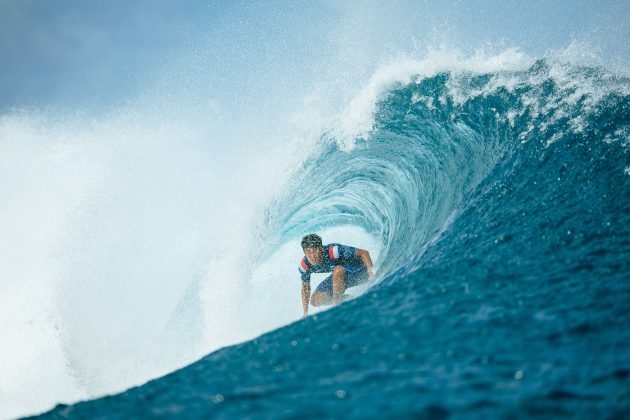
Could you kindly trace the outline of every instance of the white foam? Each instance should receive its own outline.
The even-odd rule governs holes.
[[[219,143],[205,121],[184,109],[175,115],[170,108],[159,113],[151,105],[143,104],[97,120],[30,113],[17,114],[0,118],[0,247],[0,321],[3,343],[0,347],[0,416],[16,416],[48,409],[55,404],[119,391],[175,369],[224,344],[241,340],[277,326],[271,319],[248,328],[238,328],[248,314],[242,312],[247,281],[252,269],[251,255],[256,229],[255,223],[270,196],[277,192],[290,168],[297,165],[290,153],[279,154],[273,140],[249,137],[223,137],[226,143]],[[189,327],[203,332],[186,346],[180,345],[188,331],[165,331],[194,279],[200,277],[193,301],[201,314]],[[265,142],[268,147],[261,151],[251,138]]]
[[[436,49],[428,52],[425,57],[420,59],[408,57],[398,58],[387,64],[380,67],[373,75],[367,84],[350,102],[339,118],[332,133],[337,139],[342,147],[347,149],[352,147],[356,138],[366,136],[372,129],[374,122],[374,114],[378,100],[386,90],[396,84],[408,84],[419,78],[431,77],[443,71],[481,73],[496,72],[506,70],[524,70],[534,61],[517,49],[508,49],[498,54],[488,54],[483,50],[479,50],[471,56],[466,56],[454,50]]]
[[[387,91],[398,84],[406,85],[443,72],[450,72],[451,76],[446,85],[447,91],[438,99],[442,105],[446,104],[446,94],[454,103],[461,104],[472,98],[492,94],[500,88],[512,92],[518,87],[534,87],[531,94],[522,98],[523,108],[508,111],[507,118],[512,126],[515,117],[528,111],[534,119],[542,113],[552,113],[551,117],[540,128],[543,132],[547,126],[567,117],[569,109],[580,102],[584,112],[589,113],[607,94],[614,93],[627,96],[630,92],[627,84],[614,80],[612,73],[603,74],[602,80],[595,78],[581,70],[579,66],[601,66],[601,61],[592,47],[583,43],[573,42],[566,48],[556,51],[549,51],[545,58],[550,68],[548,74],[518,74],[514,72],[526,70],[534,63],[533,59],[517,49],[511,48],[492,55],[482,49],[468,56],[451,49],[444,48],[431,50],[422,58],[403,57],[393,60],[376,71],[365,86],[353,97],[330,131],[342,149],[348,150],[354,147],[357,138],[366,138],[373,128],[377,103]],[[558,87],[554,100],[541,104],[538,96],[540,87],[550,77]],[[494,75],[483,87],[470,89],[469,76],[485,73]],[[568,128],[569,132],[580,133],[586,128],[582,117],[570,121]],[[430,110],[434,107],[432,99],[415,95],[412,99],[413,103],[423,101]],[[498,119],[504,118],[497,114]]]

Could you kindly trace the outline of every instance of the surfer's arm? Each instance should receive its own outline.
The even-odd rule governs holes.
[[[366,250],[361,249],[357,248],[356,251],[356,258],[360,259],[366,267],[367,268],[368,276],[370,280],[373,278],[374,274],[373,266],[371,258],[369,252]]]
[[[308,309],[310,297],[311,288],[310,287],[310,283],[304,282],[302,282],[302,293],[303,313],[303,317],[306,317],[308,314]]]

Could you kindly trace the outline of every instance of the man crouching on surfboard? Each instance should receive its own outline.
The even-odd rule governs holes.
[[[307,317],[309,301],[313,306],[336,305],[342,302],[345,290],[373,279],[373,268],[371,259],[368,251],[361,249],[334,243],[323,245],[321,237],[315,234],[310,234],[303,237],[301,244],[305,255],[300,262],[299,269],[301,274],[302,288],[303,317]],[[310,278],[311,273],[331,273],[316,289],[311,297]]]

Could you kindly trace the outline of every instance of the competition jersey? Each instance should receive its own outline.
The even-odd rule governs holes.
[[[343,265],[348,272],[357,272],[365,267],[362,261],[356,261],[356,248],[339,244],[333,243],[324,245],[324,257],[321,263],[316,265],[311,264],[305,255],[300,262],[299,267],[302,282],[306,283],[310,283],[310,277],[311,273],[327,273],[332,272],[333,267],[339,265]]]

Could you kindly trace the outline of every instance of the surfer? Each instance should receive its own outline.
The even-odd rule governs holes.
[[[369,251],[335,243],[323,245],[321,237],[315,234],[310,234],[303,237],[301,244],[305,255],[300,262],[299,269],[301,275],[302,287],[303,316],[306,317],[308,313],[309,300],[313,306],[337,305],[343,301],[345,290],[373,279],[374,271]],[[311,273],[332,273],[319,285],[311,297],[310,278]]]

